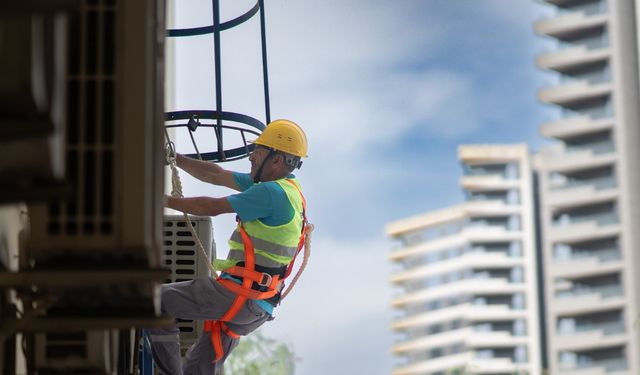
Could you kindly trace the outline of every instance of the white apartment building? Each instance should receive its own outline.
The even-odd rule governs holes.
[[[537,66],[557,73],[558,84],[541,89],[538,94],[540,101],[560,107],[561,119],[541,125],[543,136],[556,140],[555,144],[541,151],[536,161],[540,176],[541,214],[546,291],[549,365],[551,375],[569,375],[640,374],[639,318],[640,201],[640,131],[636,7],[635,0],[545,0],[558,10],[556,16],[536,22],[535,32],[556,39],[558,48],[537,56]]]
[[[399,289],[391,304],[397,312],[392,326],[399,338],[392,350],[398,359],[393,375],[490,374],[494,375],[541,374],[540,331],[534,226],[532,176],[527,145],[460,146],[459,155],[465,171],[460,183],[467,199],[459,205],[390,223],[386,229],[388,235],[399,242],[389,257],[399,267],[390,280]]]

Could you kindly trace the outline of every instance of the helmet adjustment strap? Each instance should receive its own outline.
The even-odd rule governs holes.
[[[254,183],[262,182],[261,181],[263,169],[267,161],[273,156],[277,153],[277,151],[273,149],[269,148],[269,153],[264,159],[256,173],[255,177],[254,178]]]

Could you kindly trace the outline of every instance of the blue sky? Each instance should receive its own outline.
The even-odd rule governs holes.
[[[550,9],[532,0],[272,0],[266,6],[272,118],[289,118],[304,126],[310,141],[309,157],[298,174],[309,202],[309,215],[316,225],[311,262],[297,288],[276,312],[276,319],[264,328],[264,334],[290,343],[300,359],[296,374],[389,374],[393,365],[390,300],[393,293],[388,281],[392,268],[387,259],[394,244],[384,236],[384,226],[391,221],[461,202],[462,195],[458,185],[461,170],[457,157],[458,144],[527,142],[536,150],[539,146],[538,126],[554,116],[554,111],[536,102],[536,91],[553,78],[535,68],[534,57],[550,43],[533,33],[532,21],[550,13]],[[223,65],[224,108],[264,119],[257,22],[251,22],[223,35]],[[209,36],[177,41],[176,98],[168,109],[213,109],[215,103],[213,69],[213,39]],[[193,27],[211,24],[211,2],[202,0],[182,0],[169,3],[176,8],[175,27]],[[214,218],[214,235],[220,256],[226,255],[225,241],[233,226],[233,216]],[[206,195],[223,196],[231,192],[196,182],[182,173],[186,196]],[[222,1],[222,21],[226,20],[253,6],[250,0]],[[229,169],[249,171],[247,160],[224,164]],[[189,145],[180,137],[177,151],[190,152]]]

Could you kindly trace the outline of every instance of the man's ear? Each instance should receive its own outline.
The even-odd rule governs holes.
[[[285,161],[283,155],[279,153],[277,153],[272,159],[272,164],[276,165],[280,162],[284,163]]]

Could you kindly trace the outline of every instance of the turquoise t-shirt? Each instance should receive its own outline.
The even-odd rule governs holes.
[[[270,226],[276,226],[285,224],[291,221],[295,212],[284,190],[276,182],[272,181],[258,183],[254,183],[249,174],[244,173],[234,172],[233,175],[235,181],[240,188],[241,192],[227,197],[229,203],[240,218],[241,221],[246,222],[254,220],[259,220],[263,223]],[[261,300],[255,300],[256,304],[271,315],[273,312],[273,305]],[[239,280],[223,273],[222,277],[239,282]],[[295,177],[290,174],[289,178]]]
[[[270,226],[276,226],[286,224],[293,218],[294,210],[284,190],[276,182],[272,181],[258,183],[254,183],[249,174],[234,172],[234,180],[241,189],[240,193],[231,195],[227,199],[234,210],[243,222],[255,220],[259,220],[263,223]],[[292,178],[295,176],[291,175],[288,177]]]

